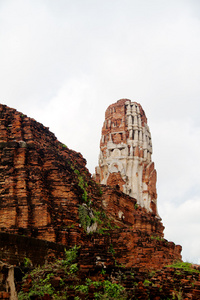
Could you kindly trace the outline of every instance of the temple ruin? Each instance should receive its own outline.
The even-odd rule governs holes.
[[[156,171],[154,167],[154,164],[151,159],[152,149],[151,133],[147,124],[147,119],[145,113],[140,104],[127,99],[121,99],[107,108],[105,115],[105,120],[103,125],[100,146],[99,165],[96,169],[96,173],[95,177],[97,182],[107,185],[116,186],[126,194],[136,199],[138,204],[146,208],[147,212],[152,212],[158,215],[157,210],[156,176]]]

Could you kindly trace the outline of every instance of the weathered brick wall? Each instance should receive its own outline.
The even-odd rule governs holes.
[[[167,259],[171,247],[171,251],[176,246],[172,243],[169,244],[165,241],[161,241],[148,242],[146,234],[146,246],[144,243],[144,238],[145,234],[140,232],[131,233],[134,239],[134,243],[139,242],[136,249],[132,252],[136,257],[137,260],[131,268],[125,267],[126,262],[120,266],[118,260],[117,263],[109,249],[110,242],[112,241],[115,248],[116,244],[118,248],[117,259],[120,255],[124,260],[130,254],[126,250],[132,242],[126,239],[126,245],[123,240],[125,231],[124,229],[118,229],[115,233],[110,231],[110,235],[100,235],[96,234],[89,236],[85,236],[85,240],[80,250],[78,259],[80,271],[79,274],[79,280],[84,283],[86,277],[101,281],[104,277],[115,282],[119,281],[125,287],[130,299],[160,299],[176,297],[181,296],[187,299],[198,300],[200,295],[200,274],[188,272],[172,268],[165,268],[151,272],[151,267],[149,263],[150,258],[146,255],[147,245],[155,248],[155,257],[151,257],[151,260],[163,260],[163,253]],[[4,233],[0,233],[0,243],[1,255],[0,260],[4,261],[0,266],[0,299],[10,299],[10,290],[7,285],[8,276],[13,267],[6,263],[21,265],[25,258],[30,258],[35,265],[42,265],[46,259],[61,257],[64,253],[65,246],[33,238]],[[21,279],[19,279],[20,274],[15,274],[15,282],[18,290]],[[90,289],[87,299],[94,299],[94,290]],[[143,254],[146,259],[142,258],[143,264],[138,261]],[[106,270],[106,274],[102,276],[102,269]],[[14,270],[21,270],[14,266]],[[113,242],[116,237],[117,244]],[[58,278],[62,275],[59,273]],[[66,279],[65,273],[63,278]],[[160,256],[156,254],[160,252]],[[74,292],[71,296],[75,296]],[[174,255],[173,250],[171,254]]]
[[[102,204],[105,209],[115,220],[120,222],[125,225],[126,224],[130,226],[134,229],[137,229],[141,231],[144,231],[151,235],[155,235],[160,237],[164,236],[163,232],[164,228],[160,218],[159,218],[153,213],[147,213],[145,209],[137,204],[137,200],[123,193],[116,188],[112,188],[108,186],[102,186],[103,193],[102,196]]]
[[[72,168],[74,164],[81,172],[82,168],[88,177],[89,172],[85,167],[86,162],[80,154],[63,146],[49,130],[41,124],[2,104],[0,107],[0,216],[0,228],[15,233],[19,232],[40,238],[44,238],[50,241],[59,241],[61,235],[65,235],[65,231],[73,224],[78,224],[78,205],[81,200],[80,188],[78,186],[77,177]]]
[[[11,234],[4,232],[0,232],[0,261],[2,261],[16,266],[20,265],[24,262],[24,258],[29,258],[34,265],[40,265],[44,264],[46,260],[52,256],[57,257],[63,257],[64,249],[67,247],[64,245],[37,239],[20,235]]]
[[[81,244],[81,264],[88,268],[88,261],[92,260],[89,265],[96,267],[96,257],[102,255],[102,249],[110,250],[111,244],[115,251],[115,259],[128,266],[135,264],[148,267],[161,267],[165,264],[181,258],[180,254],[181,248],[166,242],[162,241],[164,227],[158,217],[153,213],[149,213],[143,208],[136,204],[136,200],[114,188],[99,186],[94,182],[85,166],[86,162],[80,154],[69,149],[57,140],[55,136],[43,125],[4,105],[0,105],[0,230],[4,232],[19,234],[62,244],[68,247]],[[78,208],[85,201],[84,205],[89,205],[87,201],[91,201],[90,210],[103,210],[113,225],[113,229],[108,230],[109,238],[97,232],[91,235],[87,235],[80,224]],[[18,251],[23,256],[29,256],[29,248],[37,249],[36,245],[40,241],[8,235],[8,242],[3,245],[1,251],[2,259],[6,259],[5,252],[9,262],[16,259]],[[105,264],[110,264],[114,258],[105,251]],[[46,250],[43,252],[41,243],[41,256],[46,257]],[[83,198],[83,188],[84,184],[84,192],[87,196],[86,202]],[[31,251],[29,259],[34,259]],[[15,244],[18,250],[14,253]],[[152,237],[159,239],[155,241]]]

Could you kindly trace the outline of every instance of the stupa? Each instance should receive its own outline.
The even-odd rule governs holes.
[[[152,151],[152,145],[151,134],[147,123],[147,119],[145,113],[140,104],[136,102],[132,102],[128,99],[121,99],[108,107],[105,113],[105,119],[102,130],[100,145],[99,165],[96,169],[95,177],[97,182],[107,185],[116,186],[123,192],[136,199],[139,205],[146,208],[147,212],[154,212],[158,217],[157,208],[157,203],[156,180],[157,176],[154,164],[151,159]]]

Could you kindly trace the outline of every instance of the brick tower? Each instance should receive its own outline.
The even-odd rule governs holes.
[[[152,212],[158,215],[157,210],[156,176],[156,171],[154,167],[154,163],[151,161],[152,147],[151,135],[149,129],[146,116],[140,104],[127,99],[121,99],[107,108],[105,115],[105,120],[103,125],[100,146],[99,165],[96,169],[96,181],[106,185],[117,186],[120,190],[134,198],[135,198],[140,206],[145,207],[148,212]]]

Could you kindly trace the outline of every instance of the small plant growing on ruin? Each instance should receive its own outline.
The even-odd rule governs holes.
[[[99,228],[98,231],[99,234],[109,235],[111,234],[107,231],[110,229],[106,228],[102,227],[104,228]]]
[[[32,266],[32,262],[29,258],[25,257],[24,260],[23,264],[24,262],[24,267],[29,268]]]
[[[78,291],[82,294],[83,294],[87,295],[89,291],[89,287],[86,285],[79,285],[75,287],[75,290]]]
[[[151,278],[155,275],[156,271],[151,271],[149,274],[150,279]]]
[[[103,284],[104,292],[104,293],[108,298],[108,300],[110,296],[110,299],[126,299],[125,290],[125,288],[119,284],[113,283],[109,282],[111,281],[105,280]],[[104,299],[106,298],[101,298]],[[97,297],[96,299],[98,299]]]
[[[159,236],[153,236],[153,234],[150,238],[153,240],[161,241],[165,241],[163,240],[165,239]]]
[[[117,264],[119,263],[115,260],[115,266],[119,268],[125,268],[125,265],[121,264]]]
[[[64,144],[62,144],[63,149],[64,148],[69,148]]]
[[[115,229],[119,229],[121,228],[117,225],[115,225],[114,227]]]
[[[183,294],[181,290],[181,289],[180,287],[179,291],[173,291],[172,295],[172,299],[182,300],[183,298]]]
[[[94,220],[96,222],[100,225],[104,222],[101,220],[101,212],[93,209],[93,213],[95,217]]]
[[[143,283],[143,285],[147,287],[148,286],[152,283],[148,280],[146,278]]]
[[[87,207],[83,205],[79,205],[79,208],[78,209],[80,222],[85,231],[86,231],[88,226],[90,226],[93,220],[90,217],[88,213],[88,211]]]
[[[36,299],[42,299],[46,293],[54,300],[62,300],[66,299],[66,292],[68,287],[66,285],[65,278],[66,276],[60,279],[59,286],[62,291],[60,295],[60,291],[55,289],[52,285],[52,280],[56,275],[57,271],[63,274],[67,274],[68,277],[76,278],[76,274],[78,271],[78,266],[76,262],[77,257],[78,253],[79,247],[75,246],[74,247],[65,251],[65,258],[61,260],[57,260],[52,263],[47,263],[40,267],[35,268],[29,275],[31,279],[31,285],[29,289],[24,291],[22,285],[22,289],[18,295],[18,299],[21,300]],[[26,286],[27,274],[23,279]]]
[[[65,249],[65,258],[64,262],[66,265],[70,265],[76,260],[78,255],[78,250],[81,248],[75,245],[74,247],[68,250]]]
[[[104,269],[102,269],[101,272],[102,275],[105,275],[106,274],[106,270]]]
[[[167,267],[173,268],[185,271],[191,274],[194,273],[200,273],[200,271],[196,269],[193,268],[191,263],[178,261],[176,262],[175,263],[171,265],[167,265]]]
[[[125,288],[121,285],[116,283],[112,283],[112,282],[108,280],[102,281],[91,281],[93,280],[87,278],[85,282],[85,285],[77,285],[75,288],[76,291],[81,293],[81,294],[86,296],[88,294],[90,286],[93,286],[97,291],[95,292],[94,293],[94,298],[95,300],[112,299],[119,300],[123,300],[127,299]],[[99,289],[102,291],[99,291],[97,290]]]
[[[109,251],[111,253],[113,254],[111,255],[115,255],[115,251],[112,244],[110,244],[108,252]]]
[[[65,250],[65,257],[60,260],[55,260],[55,262],[45,264],[41,267],[36,268],[28,275],[24,277],[24,287],[27,287],[27,278],[31,279],[31,283],[28,289],[22,287],[22,290],[18,294],[18,300],[43,299],[44,296],[47,295],[53,300],[62,300],[67,299],[68,293],[70,290],[73,296],[73,299],[87,299],[90,291],[93,293],[93,299],[99,300],[103,300],[107,299],[112,300],[127,300],[127,295],[124,287],[118,283],[114,283],[109,280],[102,280],[102,279],[95,281],[89,278],[83,278],[81,282],[77,275],[78,270],[77,259],[79,247],[75,246],[73,248]],[[60,278],[59,282],[59,286],[53,286],[54,279],[57,277],[58,279],[58,273]],[[106,272],[103,268],[100,274],[105,275]],[[73,285],[69,280],[69,276],[73,281]]]
[[[78,267],[76,262],[75,264],[72,264],[69,269],[69,274],[72,274],[77,272],[78,271]]]
[[[82,200],[86,203],[90,205],[91,204],[91,200],[89,198],[88,200],[88,195],[86,189],[88,186],[87,182],[85,182],[83,177],[77,169],[74,169],[72,166],[72,170],[73,169],[75,174],[77,175],[78,181],[78,186],[81,188],[82,192]]]

